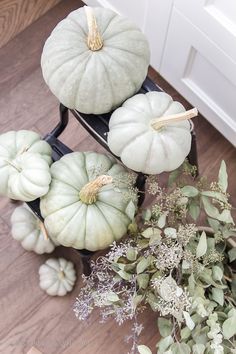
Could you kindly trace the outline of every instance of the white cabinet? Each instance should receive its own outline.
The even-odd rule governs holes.
[[[194,105],[199,108],[199,110],[221,133],[233,143],[236,144],[236,62],[225,52],[210,38],[194,24],[187,19],[187,18],[174,7],[164,52],[160,68],[161,75],[168,81],[185,97]]]
[[[125,15],[138,24],[146,34],[149,40],[151,49],[151,65],[173,86],[203,114],[228,140],[236,146],[236,0],[139,0],[86,0],[87,4],[105,6]]]

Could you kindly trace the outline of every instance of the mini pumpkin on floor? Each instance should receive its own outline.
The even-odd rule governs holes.
[[[73,263],[63,258],[49,258],[44,264],[40,266],[39,270],[40,284],[40,288],[45,291],[48,295],[55,296],[64,296],[73,289],[76,279],[76,272]]]

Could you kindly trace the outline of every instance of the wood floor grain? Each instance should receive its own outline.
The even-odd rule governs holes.
[[[1,16],[0,25],[0,48],[16,35],[23,30],[29,25],[35,21],[41,16],[58,3],[61,0],[0,0],[0,12]]]
[[[45,354],[126,354],[130,347],[123,339],[130,333],[130,322],[120,327],[109,321],[104,324],[99,324],[99,314],[96,310],[87,322],[81,323],[75,317],[72,310],[75,299],[81,285],[81,280],[77,281],[76,286],[72,293],[62,298],[52,298],[43,293],[38,287],[38,268],[49,256],[40,256],[31,252],[27,252],[10,236],[10,216],[16,205],[9,202],[8,198],[0,198],[0,269],[1,273],[0,292],[0,353],[7,354],[26,354],[33,346]],[[24,31],[13,39],[0,50],[0,129],[1,133],[11,129],[33,129],[43,135],[50,131],[58,121],[58,102],[49,91],[42,78],[40,66],[40,54],[45,40],[57,22],[83,3],[77,0],[69,0],[61,2]],[[229,181],[232,203],[236,205],[235,181],[236,177],[236,151],[203,117],[199,117],[195,123],[197,134],[200,172],[206,174],[211,178],[216,176],[222,157],[226,161],[229,173]],[[88,150],[104,151],[88,133],[71,117],[69,125],[61,137],[64,142],[73,149],[82,151]],[[142,320],[145,328],[141,337],[141,343],[149,345],[154,350],[158,335],[156,328],[156,315],[150,311],[142,315]],[[81,273],[81,262],[76,250],[59,247],[54,252],[55,257],[61,255],[73,261],[76,265],[78,277]],[[188,108],[190,105],[151,68],[150,75],[159,85]]]

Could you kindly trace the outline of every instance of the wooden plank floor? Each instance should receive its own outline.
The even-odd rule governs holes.
[[[76,287],[71,294],[62,298],[50,298],[41,291],[38,286],[38,268],[49,256],[39,256],[33,253],[25,252],[18,243],[10,237],[10,216],[15,205],[10,203],[5,197],[0,199],[0,268],[1,272],[0,295],[0,353],[7,354],[25,354],[33,345],[46,354],[100,354],[104,353],[123,354],[128,352],[129,346],[124,341],[124,337],[129,334],[130,324],[120,327],[109,321],[105,324],[99,324],[99,312],[94,312],[88,322],[82,323],[75,319],[72,309],[81,281],[77,281]],[[55,24],[69,12],[82,4],[77,0],[68,0],[60,3],[23,32],[13,39],[0,50],[0,129],[1,133],[11,129],[33,129],[43,135],[47,133],[56,123],[58,118],[58,102],[49,91],[42,78],[40,66],[40,56],[43,44]],[[204,118],[200,117],[196,122],[196,130],[198,138],[198,146],[200,171],[211,177],[216,176],[221,159],[224,158],[228,167],[232,202],[236,205],[235,181],[236,177],[236,151]],[[72,117],[68,129],[62,134],[62,140],[72,148],[78,150],[88,150],[104,151],[80,126]],[[146,329],[141,337],[141,343],[150,345],[154,349],[158,336],[155,325],[156,321],[156,316],[150,312],[143,315],[142,320]],[[157,73],[150,69],[150,74],[155,81],[175,98],[182,101],[188,108],[188,103],[169,86]],[[63,255],[75,262],[79,275],[81,271],[80,260],[76,251],[71,249],[58,248],[54,255]]]

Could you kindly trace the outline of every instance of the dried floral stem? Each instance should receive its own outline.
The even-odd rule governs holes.
[[[88,26],[88,33],[87,44],[90,50],[95,51],[96,51],[100,50],[103,46],[103,41],[98,28],[95,15],[94,14],[93,8],[88,6],[85,6],[85,10]]]
[[[87,204],[91,204],[95,203],[97,199],[97,195],[101,187],[106,185],[112,183],[113,179],[113,177],[108,175],[101,175],[94,180],[90,182],[89,182],[85,185],[84,185],[79,194],[80,199],[83,203]]]
[[[198,112],[196,108],[193,108],[193,109],[176,114],[171,115],[167,116],[163,116],[159,118],[159,117],[152,120],[151,125],[153,129],[158,130],[162,128],[162,127],[171,123],[173,123],[181,121],[188,120],[197,116],[198,114]]]

